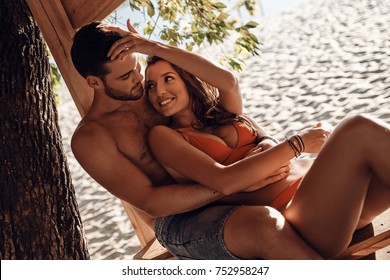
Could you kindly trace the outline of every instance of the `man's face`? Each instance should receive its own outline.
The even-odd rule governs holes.
[[[102,79],[105,89],[106,95],[116,100],[126,101],[129,100],[138,100],[143,96],[144,92],[142,81],[143,81],[143,75],[139,73],[141,72],[141,67],[135,54],[131,54],[122,60],[116,59],[106,64],[106,67],[109,73]]]

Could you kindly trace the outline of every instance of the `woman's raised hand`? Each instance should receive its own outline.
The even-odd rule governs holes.
[[[127,23],[128,32],[116,26],[110,26],[106,28],[109,30],[114,31],[118,33],[123,37],[115,42],[110,49],[106,55],[111,58],[111,60],[118,58],[122,60],[131,53],[141,53],[149,55],[153,54],[152,53],[153,47],[156,43],[145,38],[140,35],[134,28],[131,24],[130,20],[128,18]]]
[[[304,144],[304,152],[309,153],[315,153],[313,154],[319,153],[319,152],[324,144],[331,133],[331,129],[327,128],[320,123],[317,124],[317,125],[311,128],[302,131],[297,134],[301,137],[301,138]]]

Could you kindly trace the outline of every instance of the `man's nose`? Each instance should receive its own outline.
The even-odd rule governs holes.
[[[137,70],[133,70],[134,75],[133,76],[133,82],[135,83],[143,81],[144,76]]]

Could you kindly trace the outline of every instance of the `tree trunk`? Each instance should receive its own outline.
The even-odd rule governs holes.
[[[88,259],[89,257],[75,194],[62,145],[62,141],[50,78],[50,67],[45,44],[25,0],[0,0],[0,145],[0,259]]]

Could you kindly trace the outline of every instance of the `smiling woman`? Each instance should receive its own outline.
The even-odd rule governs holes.
[[[357,116],[345,119],[338,125],[333,134],[319,124],[312,128],[287,138],[285,142],[276,145],[265,151],[256,151],[257,143],[254,135],[244,123],[241,130],[238,119],[231,118],[226,124],[217,123],[214,127],[204,124],[196,116],[193,104],[197,97],[196,93],[188,89],[184,79],[177,71],[178,67],[157,57],[153,57],[148,62],[146,73],[149,99],[157,111],[171,118],[171,126],[156,126],[151,129],[149,142],[155,156],[176,181],[192,180],[227,196],[240,192],[257,191],[251,197],[257,197],[261,200],[229,202],[232,207],[236,203],[245,205],[238,209],[222,209],[229,212],[228,216],[221,215],[228,221],[223,230],[224,236],[229,236],[234,229],[228,225],[236,222],[250,205],[268,205],[280,211],[283,215],[316,251],[326,258],[333,258],[338,256],[349,246],[354,232],[369,225],[374,218],[390,207],[390,177],[388,173],[390,162],[382,152],[387,150],[390,154],[389,125],[369,116]],[[158,240],[176,256],[180,258],[202,258],[200,252],[203,248],[204,231],[217,235],[214,227],[201,228],[206,220],[218,225],[222,217],[212,213],[220,206],[216,205],[181,214],[158,218],[156,222],[156,235]],[[303,152],[319,155],[311,165],[301,171],[300,176],[293,178],[295,172],[289,172],[278,181],[265,186],[259,183],[275,170],[286,165],[293,169],[297,166],[291,160],[294,155],[297,159]],[[228,237],[221,240],[214,240],[207,236],[206,240],[225,243],[230,253],[241,258],[256,258],[257,254],[241,249],[245,242],[236,247],[236,240],[230,242]],[[174,231],[165,232],[169,228],[192,233],[188,236],[184,235],[173,239]],[[370,138],[361,137],[357,140],[356,135],[375,135],[376,148],[372,147]],[[243,146],[239,144],[246,133],[250,141]],[[217,83],[220,72],[213,77],[205,81]],[[182,218],[189,224],[197,224],[201,229],[182,224]],[[203,102],[207,112],[213,111],[213,107]],[[232,154],[236,157],[231,161],[225,161]],[[337,215],[342,215],[344,219],[333,219]],[[198,95],[207,95],[207,92],[199,91]],[[335,229],[338,234],[328,234]],[[190,238],[191,246],[186,245]],[[219,251],[220,256],[228,258]],[[357,142],[352,146],[352,139]],[[355,198],[346,202],[351,196]]]
[[[174,115],[178,116],[178,118],[182,118],[179,116],[186,115],[192,112],[189,107],[190,101],[186,85],[179,75],[169,62],[160,60],[152,67],[148,67],[146,70],[146,92],[151,103],[158,112],[163,115],[168,117]],[[172,124],[174,126],[174,120]],[[191,123],[187,124],[191,126]],[[182,112],[184,110],[187,112]]]

